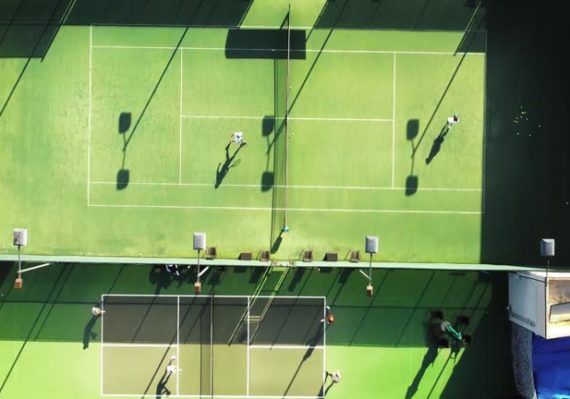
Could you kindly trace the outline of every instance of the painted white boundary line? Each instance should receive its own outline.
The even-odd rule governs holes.
[[[323,394],[324,392],[326,380],[326,337],[327,329],[326,318],[327,312],[326,308],[327,304],[326,301],[326,297],[323,302],[323,321],[324,319],[323,326],[323,367],[322,384]]]
[[[343,118],[321,117],[288,117],[289,120],[308,121],[324,121],[347,122],[382,122],[389,123],[393,122],[393,119],[387,118]],[[182,118],[195,119],[244,119],[261,120],[267,117],[263,116],[242,116],[220,115],[181,115]],[[275,117],[270,119],[276,119]]]
[[[266,349],[291,350],[295,350],[304,349],[302,350],[312,349],[325,350],[324,346],[320,345],[266,345],[251,345],[250,348],[253,349]]]
[[[289,189],[312,189],[335,190],[359,190],[382,191],[403,191],[407,189],[403,187],[371,186],[337,186],[315,185],[275,185],[272,187],[281,188],[287,187]],[[129,182],[129,185],[169,186],[213,186],[213,183],[174,183],[168,182],[158,183],[144,182]],[[426,188],[419,187],[417,191],[446,191],[469,192],[479,192],[483,190],[480,188]],[[233,187],[252,188],[259,189],[259,184],[224,184],[225,187]],[[98,185],[116,185],[116,182],[104,181],[94,181],[89,184]]]
[[[105,343],[101,345],[104,347],[109,347],[130,348],[171,348],[175,345],[169,344],[147,344],[127,343]]]
[[[145,205],[123,204],[90,204],[89,207],[114,208],[138,208],[161,209],[190,209],[213,210],[229,210],[252,211],[278,211],[307,212],[354,213],[384,213],[407,214],[447,214],[470,215],[481,215],[482,211],[465,211],[461,210],[457,211],[431,210],[409,210],[387,209],[357,209],[335,208],[285,208],[257,207],[228,207],[206,206],[190,206],[158,205]]]
[[[395,112],[396,104],[396,52],[393,55],[393,87],[392,118],[392,187],[396,186],[395,185],[395,148],[396,142],[395,144],[396,136],[396,110]]]
[[[183,50],[180,50],[180,103],[179,126],[179,183],[183,182],[182,181],[182,153],[183,149],[182,142],[183,118],[182,119],[183,107]]]
[[[353,213],[392,213],[415,214],[470,215],[481,215],[482,211],[446,211],[432,210],[410,209],[356,209],[334,208],[325,209],[321,208],[275,208],[259,207],[237,206],[203,206],[181,205],[158,205],[110,204],[91,204],[90,207],[99,208],[139,208],[162,209],[195,209],[216,210],[239,211],[263,211],[267,212],[276,211],[307,212]]]
[[[132,298],[142,297],[155,298],[153,297],[164,298],[230,298],[245,299],[249,296],[245,295],[194,295],[190,294],[186,295],[162,294],[158,295],[152,294],[103,294],[101,298],[110,297],[134,297]],[[327,297],[323,296],[297,296],[277,295],[279,296],[271,295],[256,295],[257,298],[267,298],[288,299],[292,299],[296,300],[303,299],[318,299],[323,300]]]
[[[265,395],[201,395],[169,395],[168,398],[191,398],[202,399],[206,398],[227,399],[241,399],[245,398],[258,399],[325,399],[321,396],[297,396],[289,395],[285,396],[281,395],[277,396]],[[103,394],[100,396],[107,397],[136,398],[148,398],[155,397],[155,395],[147,393],[146,395],[140,393],[136,394]]]
[[[88,88],[89,96],[88,105],[88,137],[87,160],[87,206],[91,205],[90,204],[90,177],[91,169],[90,171],[91,155],[91,140],[92,118],[92,51],[93,47],[92,43],[93,37],[93,32],[92,25],[90,25],[89,34],[89,69],[88,73],[89,77]]]
[[[103,394],[104,390],[104,352],[103,348],[104,340],[104,320],[105,318],[103,313],[101,316],[101,328],[100,355],[100,391],[101,395]],[[104,310],[104,294],[102,294],[101,297],[101,309]]]
[[[247,355],[246,362],[246,392],[248,397],[250,394],[250,318],[251,300],[251,296],[247,296],[247,313],[246,317],[247,329],[247,352],[246,357]]]
[[[236,48],[214,47],[205,47],[185,46],[181,47],[169,46],[139,46],[117,45],[94,45],[92,48],[103,49],[148,50],[171,50],[180,49],[184,50],[207,51],[253,51],[257,52],[261,51],[272,52],[279,51],[286,52],[287,48],[258,48],[254,49],[248,48]],[[456,53],[452,51],[447,52],[443,51],[404,51],[382,50],[357,50],[335,49],[314,49],[296,50],[292,49],[291,52],[324,53],[349,54],[390,54],[427,55],[449,55],[464,54],[474,56],[481,56],[485,53],[464,53],[460,52]]]
[[[179,367],[181,363],[180,360],[180,297],[177,297],[177,318],[176,339],[176,365]],[[175,373],[177,374],[176,385],[176,394],[179,395],[180,375],[180,373]]]

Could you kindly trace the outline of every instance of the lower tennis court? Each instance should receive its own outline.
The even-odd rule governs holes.
[[[192,397],[317,398],[322,397],[326,374],[325,368],[326,329],[321,321],[326,317],[325,297],[216,296],[154,295],[102,295],[104,313],[102,326],[101,365],[101,395],[106,396]],[[166,369],[169,364],[180,368],[176,373],[169,374]]]

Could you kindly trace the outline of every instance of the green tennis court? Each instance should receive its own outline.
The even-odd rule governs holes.
[[[182,0],[178,2],[138,1],[29,0],[0,2],[0,132],[4,145],[0,147],[0,261],[0,399],[157,398],[297,399],[505,397],[514,391],[510,360],[504,271],[517,266],[487,265],[483,247],[490,243],[486,178],[489,120],[487,103],[487,32],[483,29],[484,7],[446,1],[300,0]],[[430,334],[435,310],[452,320],[469,317],[465,333],[473,335],[473,346],[465,350],[433,345]],[[29,243],[22,251],[25,268],[52,261],[24,275],[24,289],[14,289],[17,255],[8,233],[19,227],[29,230]],[[205,232],[215,253],[197,269],[192,243],[194,232]],[[366,235],[379,235],[381,247],[367,276],[368,259],[362,245]],[[333,325],[323,324],[329,305],[337,318]],[[496,253],[510,255],[520,249],[512,243]],[[178,275],[166,270],[170,262],[182,266]],[[94,305],[106,311],[101,317],[91,317]],[[240,131],[247,144],[230,141]],[[331,372],[341,371],[341,382],[333,383]],[[367,295],[366,282],[374,283],[374,291]],[[194,294],[198,279],[203,292]],[[458,124],[448,121],[456,113]]]
[[[429,32],[297,28],[292,14],[289,33],[283,22],[270,29],[253,29],[150,27],[62,26],[44,61],[31,60],[23,84],[50,95],[48,112],[44,101],[33,102],[22,89],[3,114],[2,133],[15,144],[4,159],[3,176],[10,188],[0,201],[7,212],[1,226],[26,225],[33,236],[32,254],[57,255],[188,257],[188,244],[193,231],[206,231],[220,258],[234,259],[242,252],[270,250],[274,259],[295,259],[302,250],[312,249],[319,258],[331,250],[342,254],[361,245],[362,236],[382,229],[383,261],[474,263],[479,261],[483,194],[485,32]],[[38,131],[39,138],[18,140],[18,129],[11,129],[26,114],[32,115],[30,129]],[[228,145],[231,133],[243,131],[247,146]],[[6,77],[17,78],[19,63],[2,62]],[[446,130],[447,117],[458,112],[461,122]],[[25,167],[9,160],[27,152]],[[51,235],[60,217],[70,222]],[[291,232],[278,236],[285,219]],[[21,179],[16,167],[36,178]],[[10,89],[8,78],[3,91]]]
[[[101,299],[105,313],[102,318],[101,371],[102,396],[143,396],[147,395],[189,397],[323,397],[322,390],[325,383],[325,328],[322,322],[326,313],[324,298],[245,296],[160,296],[108,295]],[[177,368],[173,374],[167,371],[168,364]]]

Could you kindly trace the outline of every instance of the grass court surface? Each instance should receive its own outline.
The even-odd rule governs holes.
[[[189,256],[188,243],[193,231],[207,231],[210,245],[218,247],[218,257],[235,259],[240,252],[254,252],[275,247],[276,236],[285,214],[290,229],[273,255],[277,259],[297,258],[302,249],[314,249],[317,259],[329,251],[346,252],[360,247],[363,235],[373,233],[382,235],[382,260],[475,263],[479,261],[483,194],[485,32],[476,32],[466,40],[462,32],[435,32],[296,29],[305,39],[302,49],[292,47],[287,79],[283,55],[288,47],[241,38],[225,28],[62,26],[45,59],[31,59],[0,120],[0,133],[12,144],[2,150],[2,208],[6,210],[0,226],[7,231],[16,225],[29,227],[34,244],[29,253],[110,256]],[[0,94],[7,97],[26,60],[2,59]],[[241,148],[233,145],[224,151],[231,132],[243,130],[248,144]],[[447,117],[457,111],[462,120],[446,134],[443,128]],[[290,111],[286,134],[280,135],[288,81],[287,101]],[[2,253],[12,253],[12,247],[2,244]]]
[[[94,399],[113,394],[129,399],[156,398],[160,380],[171,355],[176,353],[180,359],[178,379],[171,377],[166,386],[173,394],[209,396],[213,393],[247,399],[247,371],[249,370],[249,395],[319,396],[322,388],[323,361],[326,371],[341,370],[342,381],[328,389],[327,399],[341,399],[357,395],[362,398],[508,397],[513,390],[508,341],[508,322],[504,316],[507,289],[504,274],[452,271],[377,270],[375,274],[375,296],[367,297],[364,292],[365,281],[357,271],[336,269],[244,268],[211,269],[203,278],[203,296],[195,299],[191,294],[195,276],[191,272],[175,279],[149,265],[60,265],[25,274],[24,290],[12,289],[16,268],[3,267],[0,308],[0,399],[35,399],[40,391],[46,399]],[[433,348],[425,336],[430,309],[439,309],[452,320],[459,314],[470,316],[469,332],[473,337],[473,346],[456,354],[448,348]],[[250,309],[250,346],[244,338],[248,324],[239,324],[248,299],[267,295],[275,297],[257,332],[254,326],[260,308]],[[325,336],[319,329],[323,302],[322,295],[336,317],[336,322],[327,328]],[[101,292],[106,293],[103,306],[107,311],[102,318],[92,320],[90,310],[101,298]],[[267,303],[262,300],[256,303],[263,309]]]

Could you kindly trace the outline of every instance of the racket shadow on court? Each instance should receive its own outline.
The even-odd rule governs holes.
[[[230,157],[229,152],[231,141],[225,146],[225,159],[223,163],[219,163],[216,172],[215,188],[217,189],[222,183],[222,182],[227,175],[230,169],[235,167],[239,165],[242,159],[235,159],[237,155],[243,146],[244,145],[239,145],[238,147]]]

